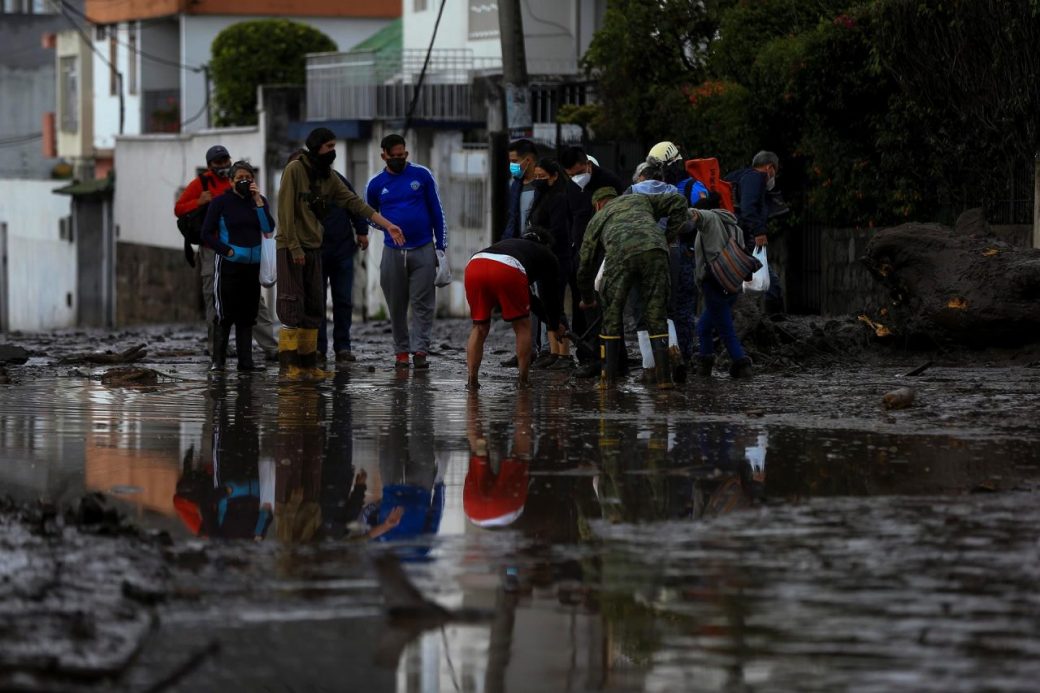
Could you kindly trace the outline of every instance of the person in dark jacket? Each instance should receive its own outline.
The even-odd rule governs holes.
[[[613,188],[619,196],[624,193],[627,186],[616,174],[601,167],[591,160],[581,147],[571,147],[561,152],[560,163],[570,179],[567,185],[568,208],[571,215],[571,230],[575,259],[578,256],[588,224],[595,212],[591,199],[593,191],[605,187]],[[577,287],[577,261],[572,265],[568,283],[571,289],[572,305],[571,328],[574,334],[581,335],[587,331],[591,320],[597,320],[599,310],[588,316],[578,306],[581,297]],[[575,371],[576,377],[596,377],[600,375],[601,367],[597,351],[579,347],[577,354],[582,366]]]
[[[735,187],[737,221],[743,231],[746,250],[751,253],[756,247],[768,246],[767,225],[770,209],[768,195],[773,189],[779,168],[779,158],[774,152],[761,151],[753,158],[751,167],[731,172],[723,177]],[[766,295],[763,305],[768,313],[781,313],[784,309],[784,299],[779,277],[770,264],[770,287]]]
[[[224,371],[231,326],[235,328],[239,372],[246,372],[263,369],[254,365],[251,352],[252,329],[257,317],[260,298],[259,274],[261,239],[274,233],[275,224],[267,200],[260,193],[255,180],[256,170],[247,162],[239,161],[231,166],[232,188],[210,202],[202,229],[202,242],[216,253],[214,277],[214,299],[217,329],[210,371]]]
[[[356,360],[351,349],[352,303],[352,292],[354,280],[354,262],[356,250],[366,251],[369,245],[368,224],[364,218],[339,207],[332,207],[322,221],[324,232],[322,242],[322,274],[326,292],[331,286],[333,305],[333,345],[336,362],[352,362]],[[318,332],[317,350],[319,361],[325,361],[328,347],[327,320],[323,312],[321,325]],[[332,171],[352,193],[357,194],[351,183],[337,171]],[[307,152],[301,148],[292,153],[288,162],[296,161]]]
[[[559,264],[558,287],[566,287],[574,265],[574,252],[571,231],[570,215],[565,187],[567,182],[558,163],[551,158],[543,158],[537,163],[532,184],[536,191],[528,221],[528,230],[544,230],[552,240],[550,246]],[[557,370],[567,370],[573,368],[574,364],[569,352],[569,342],[556,339],[554,335],[548,334],[549,352],[540,356],[532,363],[532,367]],[[557,309],[560,315],[564,316],[563,293],[561,289]]]
[[[544,321],[558,339],[563,337],[559,308],[562,304],[563,287],[559,283],[560,270],[558,260],[547,246],[553,241],[544,230],[534,229],[519,239],[505,239],[475,254],[465,268],[465,289],[473,323],[467,346],[468,388],[479,388],[478,375],[493,310],[499,307],[503,320],[511,323],[515,334],[517,362],[519,367],[519,384],[526,387],[532,347],[532,335],[530,315],[533,303],[530,288],[536,282],[541,284],[541,307]]]

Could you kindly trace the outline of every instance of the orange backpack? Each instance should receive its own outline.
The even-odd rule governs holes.
[[[705,158],[703,159],[693,159],[685,161],[685,169],[690,176],[704,185],[709,191],[717,193],[720,198],[720,205],[724,209],[734,213],[733,190],[731,183],[722,179],[717,158]]]

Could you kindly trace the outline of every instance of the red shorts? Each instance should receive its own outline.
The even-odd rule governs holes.
[[[490,321],[493,309],[497,306],[501,308],[503,320],[512,321],[528,317],[530,313],[530,300],[529,287],[526,273],[517,267],[498,260],[475,256],[467,265],[465,269],[464,282],[467,300],[470,307],[472,320],[477,323]]]

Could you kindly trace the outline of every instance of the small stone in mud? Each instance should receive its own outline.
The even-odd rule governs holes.
[[[114,387],[137,386],[148,386],[158,384],[159,373],[151,369],[134,367],[119,367],[110,369],[103,374],[101,378],[102,384]]]
[[[0,365],[0,384],[11,384],[12,381],[5,369]]]
[[[887,393],[883,397],[883,405],[885,409],[892,410],[904,409],[909,407],[913,404],[915,397],[915,392],[913,389],[904,387],[893,390]]]
[[[367,367],[367,371],[370,373],[374,373],[376,370],[375,366],[370,365]]]
[[[6,364],[21,365],[27,363],[30,354],[24,349],[20,347],[8,345],[0,345],[0,364]]]

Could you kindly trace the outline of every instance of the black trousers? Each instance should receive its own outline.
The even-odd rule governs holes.
[[[256,321],[260,299],[259,264],[237,263],[218,256],[215,263],[214,284],[214,299],[216,311],[216,321],[223,326],[243,326],[251,329]]]

